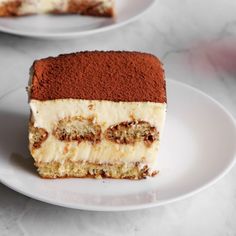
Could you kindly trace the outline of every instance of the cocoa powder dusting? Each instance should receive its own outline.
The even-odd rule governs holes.
[[[133,102],[138,101],[142,102],[146,101],[163,103],[166,102],[166,92],[164,75],[164,71],[161,63],[158,58],[150,54],[137,52],[113,52],[115,51],[105,52],[94,51],[92,52],[84,52],[61,55],[57,57],[51,57],[35,61],[33,65],[33,73],[30,98],[43,101],[47,100],[71,98],[74,99],[101,100],[120,101]]]

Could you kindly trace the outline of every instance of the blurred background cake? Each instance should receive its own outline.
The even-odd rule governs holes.
[[[0,16],[16,16],[36,14],[50,13],[59,14],[81,14],[86,15],[103,16],[112,17],[114,14],[114,0],[0,0]]]

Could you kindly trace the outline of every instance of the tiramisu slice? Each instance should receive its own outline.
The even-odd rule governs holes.
[[[114,0],[0,0],[0,16],[16,16],[36,14],[49,13],[59,14],[68,13],[76,14],[76,13],[85,15],[106,16],[113,16],[114,12]]]
[[[43,178],[72,177],[92,177],[99,178],[103,177],[114,178],[140,179],[157,174],[156,162],[160,139],[162,133],[166,111],[166,94],[164,72],[161,63],[155,56],[146,53],[132,52],[101,52],[95,51],[77,53],[48,58],[35,61],[33,65],[29,88],[29,99],[31,114],[29,128],[29,147],[39,173]]]

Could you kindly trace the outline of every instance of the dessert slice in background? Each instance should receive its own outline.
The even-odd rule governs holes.
[[[102,16],[106,16],[110,17],[114,15],[114,0],[0,0],[0,16],[16,16],[36,14],[50,13],[59,14],[78,14],[87,15]]]
[[[119,178],[140,179],[157,174],[157,155],[166,113],[166,92],[164,74],[161,62],[154,56],[146,53],[132,52],[83,52],[42,59],[34,62],[29,87],[29,102],[31,113],[29,128],[29,147],[39,173],[43,178],[72,177]]]

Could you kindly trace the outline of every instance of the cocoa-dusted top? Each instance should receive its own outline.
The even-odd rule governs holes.
[[[166,102],[166,94],[164,74],[161,62],[154,56],[150,54],[137,52],[103,52],[96,51],[92,52],[84,52],[61,55],[57,57],[51,57],[35,61],[33,65],[33,71],[32,82],[30,90],[30,98],[43,101],[45,100],[62,99],[68,98],[77,99],[95,100],[124,101],[130,102],[141,101],[159,102],[162,103]]]

